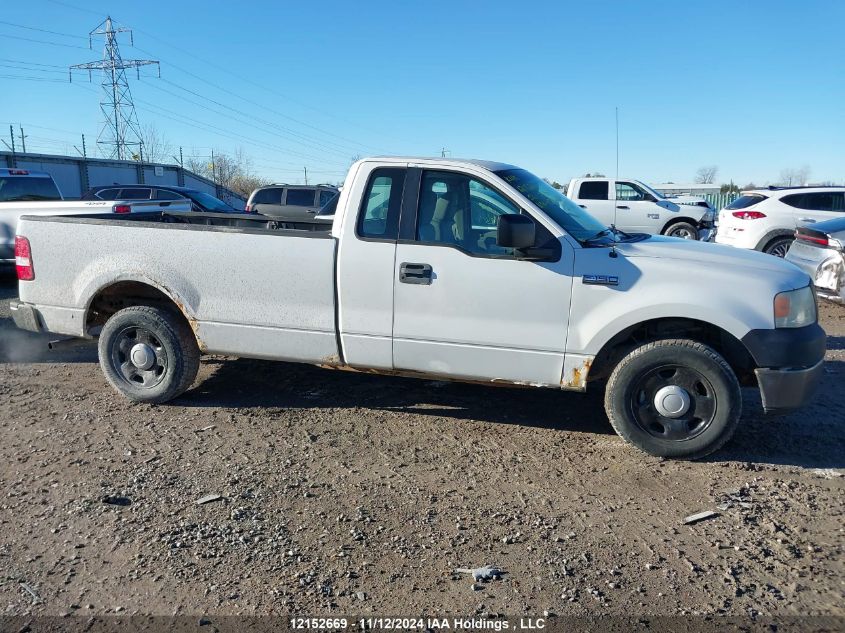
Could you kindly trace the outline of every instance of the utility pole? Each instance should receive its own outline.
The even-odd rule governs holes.
[[[181,168],[184,168],[183,159],[183,151],[181,146],[180,145],[179,152],[179,163]]]
[[[305,181],[304,181],[306,185],[308,184],[307,169],[307,167],[304,167],[304,175]]]
[[[22,125],[19,124],[20,132],[20,136],[22,148],[22,152],[25,153],[27,152],[25,142],[26,135],[24,133],[24,129],[23,131]]]
[[[135,68],[137,77],[140,78],[140,66],[156,64],[160,75],[160,62],[153,60],[125,60],[121,57],[117,38],[118,34],[128,32],[130,37],[130,45],[135,45],[131,29],[115,26],[109,15],[102,23],[89,33],[89,48],[93,48],[93,35],[104,36],[105,40],[103,58],[97,61],[73,65],[69,69],[69,75],[72,82],[72,70],[88,70],[90,82],[93,70],[103,71],[101,85],[103,93],[100,104],[104,122],[96,142],[108,150],[102,153],[108,157],[121,160],[132,158],[132,147],[140,146],[142,142],[140,126],[132,99],[126,74],[126,68]]]
[[[216,184],[217,186],[215,160],[213,147],[211,150],[211,161],[212,175],[212,179],[216,187]]]
[[[9,129],[10,129],[11,149],[14,158],[15,151],[16,153],[15,146],[15,136],[14,134],[13,125],[10,124]]]

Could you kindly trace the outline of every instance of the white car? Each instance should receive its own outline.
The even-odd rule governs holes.
[[[842,217],[809,226],[797,227],[794,241],[785,258],[810,276],[814,284],[818,295],[835,302],[845,304],[845,213]]]
[[[740,197],[722,210],[719,215],[716,242],[737,247],[757,250],[780,257],[785,256],[793,240],[796,227],[845,216],[845,186],[832,187],[771,187],[764,189],[744,191]]]

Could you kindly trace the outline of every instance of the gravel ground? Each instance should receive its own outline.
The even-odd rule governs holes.
[[[19,332],[11,325],[5,300],[16,295],[13,281],[0,281],[0,602],[6,615],[113,614],[530,614],[630,614],[844,615],[843,496],[845,465],[845,308],[822,305],[822,322],[829,335],[825,380],[813,405],[784,418],[764,419],[755,391],[747,389],[743,422],[733,441],[715,456],[698,462],[672,462],[644,456],[614,435],[603,412],[601,396],[509,389],[333,372],[305,366],[247,360],[205,359],[197,386],[169,406],[131,405],[107,387],[91,346],[48,353],[45,337]],[[496,565],[505,572],[499,579],[478,582],[454,569]],[[707,509],[719,515],[687,526],[684,517]]]

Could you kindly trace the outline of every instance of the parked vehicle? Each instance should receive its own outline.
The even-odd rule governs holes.
[[[63,199],[61,194],[54,180],[50,174],[43,172],[12,168],[0,168],[0,203],[9,202],[42,201],[54,201]]]
[[[706,211],[709,211],[713,213],[713,220],[716,216],[716,210],[706,199],[699,196],[687,195],[676,195],[672,196],[666,196],[669,201],[682,206],[686,205],[687,206],[700,207]]]
[[[712,209],[695,205],[683,205],[670,200],[640,181],[627,179],[615,179],[600,177],[572,178],[567,188],[567,196],[601,222],[614,225],[622,231],[664,235],[686,239],[708,241],[712,239],[715,215]]]
[[[338,189],[330,185],[295,185],[277,184],[259,188],[252,192],[247,202],[246,211],[257,213],[285,221],[294,222],[310,222],[314,220],[314,216],[338,194]]]
[[[0,232],[0,266],[5,267],[13,265],[15,261],[14,246],[16,229],[20,216],[50,215],[48,216],[100,213],[123,214],[142,211],[179,210],[187,210],[191,207],[187,201],[63,201],[53,179],[45,172],[28,172],[24,170],[0,170]],[[7,176],[4,171],[18,172]]]
[[[717,243],[761,251],[781,258],[785,256],[794,238],[794,232],[798,225],[818,222],[843,216],[845,212],[845,187],[771,187],[764,189],[743,191],[740,197],[720,211],[716,239]]]
[[[219,213],[239,213],[243,212],[210,194],[188,187],[156,185],[118,185],[114,185],[94,187],[83,195],[83,200],[157,200],[161,201],[180,200],[190,200],[192,211]]]
[[[818,294],[826,299],[839,303],[845,303],[845,213],[842,217],[807,226],[799,226],[795,233],[795,237],[785,257],[786,260],[796,265],[812,279]]]
[[[101,366],[110,383],[132,401],[160,403],[176,398],[195,381],[201,353],[284,360],[359,371],[582,391],[592,382],[607,379],[605,410],[620,436],[651,455],[698,458],[723,446],[739,423],[742,404],[740,384],[757,384],[766,412],[785,412],[801,406],[811,397],[822,374],[826,337],[818,324],[815,298],[808,277],[790,264],[756,253],[664,237],[614,232],[537,176],[502,163],[451,159],[377,158],[357,161],[350,169],[329,230],[284,230],[272,219],[258,215],[171,213],[22,218],[16,242],[20,299],[11,303],[12,315],[19,328],[98,339]]]

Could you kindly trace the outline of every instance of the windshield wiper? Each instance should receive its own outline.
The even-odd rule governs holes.
[[[611,233],[611,228],[605,228],[594,235],[584,240],[586,242],[591,242],[606,236]]]

